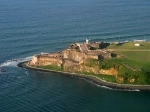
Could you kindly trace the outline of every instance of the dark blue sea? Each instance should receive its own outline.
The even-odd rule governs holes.
[[[31,59],[31,56],[35,54],[60,51],[64,49],[72,42],[84,42],[86,38],[90,38],[90,41],[102,41],[106,42],[117,41],[130,41],[136,39],[143,39],[150,40],[150,0],[0,0],[0,66],[7,72],[0,72],[0,112],[150,112],[150,92],[132,91],[127,91],[113,90],[109,88],[100,86],[86,80],[72,77],[64,76],[58,73],[46,73],[29,70],[16,67],[17,63]]]

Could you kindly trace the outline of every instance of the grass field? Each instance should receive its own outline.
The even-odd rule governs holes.
[[[63,71],[63,68],[55,65],[49,65],[45,66],[38,66],[36,67],[46,69],[50,70]]]
[[[121,43],[117,45],[112,43],[113,44],[111,44],[105,49],[122,49],[135,50],[144,50],[142,49],[146,50],[150,50],[150,42],[128,42],[124,43]],[[139,43],[141,45],[139,46],[135,46],[135,43]]]
[[[115,58],[110,60],[118,63],[126,64],[133,67],[138,69],[142,69],[146,71],[150,71],[149,67],[150,69],[150,42],[138,42],[140,45],[142,46],[136,46],[133,44],[137,43],[137,42],[125,42],[127,43],[122,43],[118,45],[114,44],[110,44],[106,49],[112,49],[114,50],[116,54],[120,55],[123,58]]]
[[[148,42],[139,42],[140,46],[134,46],[135,42],[129,42],[125,43],[122,43],[117,45],[115,44],[111,44],[105,48],[108,50],[111,50],[120,57],[118,58],[107,59],[103,61],[102,60],[102,65],[104,65],[108,67],[111,65],[112,66],[115,62],[116,66],[118,64],[120,66],[118,70],[119,72],[119,76],[123,77],[124,78],[124,82],[122,83],[130,83],[129,80],[130,79],[135,79],[135,84],[150,84],[150,43]]]
[[[117,54],[122,56],[122,58],[115,58],[111,60],[113,60],[120,63],[127,64],[134,67],[138,69],[143,69],[147,71],[150,71],[149,67],[150,69],[150,51],[133,51],[135,52],[129,51],[118,51],[116,52]]]

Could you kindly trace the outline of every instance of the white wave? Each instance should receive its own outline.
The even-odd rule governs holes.
[[[16,59],[8,60],[3,63],[0,64],[0,67],[13,66],[17,66],[19,63],[31,60],[32,58],[32,56],[29,57]]]
[[[108,89],[111,90],[124,91],[132,91],[139,92],[141,90],[135,89],[131,89],[133,90],[129,89],[115,89],[110,87],[98,85],[96,85],[102,88]]]
[[[23,77],[19,76],[18,79],[19,77],[19,79]]]
[[[95,83],[91,81],[87,81],[99,87],[111,90],[124,91],[132,91],[139,92],[141,90],[135,89],[115,89],[107,86],[103,86]]]
[[[43,54],[47,54],[49,53],[43,52],[40,53]]]
[[[25,73],[28,74],[30,74],[26,71]]]
[[[28,76],[29,75],[28,71],[25,72],[26,76]]]

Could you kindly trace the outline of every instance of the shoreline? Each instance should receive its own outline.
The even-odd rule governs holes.
[[[27,64],[28,62],[28,61],[26,62],[22,62],[17,65],[19,67],[25,68],[28,69],[37,71],[48,72],[59,73],[63,75],[76,77],[86,79],[86,80],[94,82],[96,84],[101,85],[99,86],[104,86],[108,87],[112,89],[121,90],[126,90],[141,91],[150,91],[150,85],[139,85],[125,84],[121,84],[110,82],[108,82],[99,78],[95,76],[89,75],[80,74],[76,73],[72,73],[60,71],[50,70],[40,68],[32,67]]]

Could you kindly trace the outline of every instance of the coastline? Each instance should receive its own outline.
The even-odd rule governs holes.
[[[22,62],[17,65],[19,67],[20,67],[32,70],[46,72],[50,72],[59,73],[63,75],[76,77],[85,79],[93,82],[101,86],[105,86],[111,88],[111,89],[126,90],[141,91],[150,91],[150,85],[138,85],[124,84],[120,84],[109,82],[106,81],[99,78],[95,76],[89,75],[80,74],[76,73],[72,73],[60,71],[50,70],[40,68],[32,67],[27,64],[28,62],[28,61],[26,62]]]

